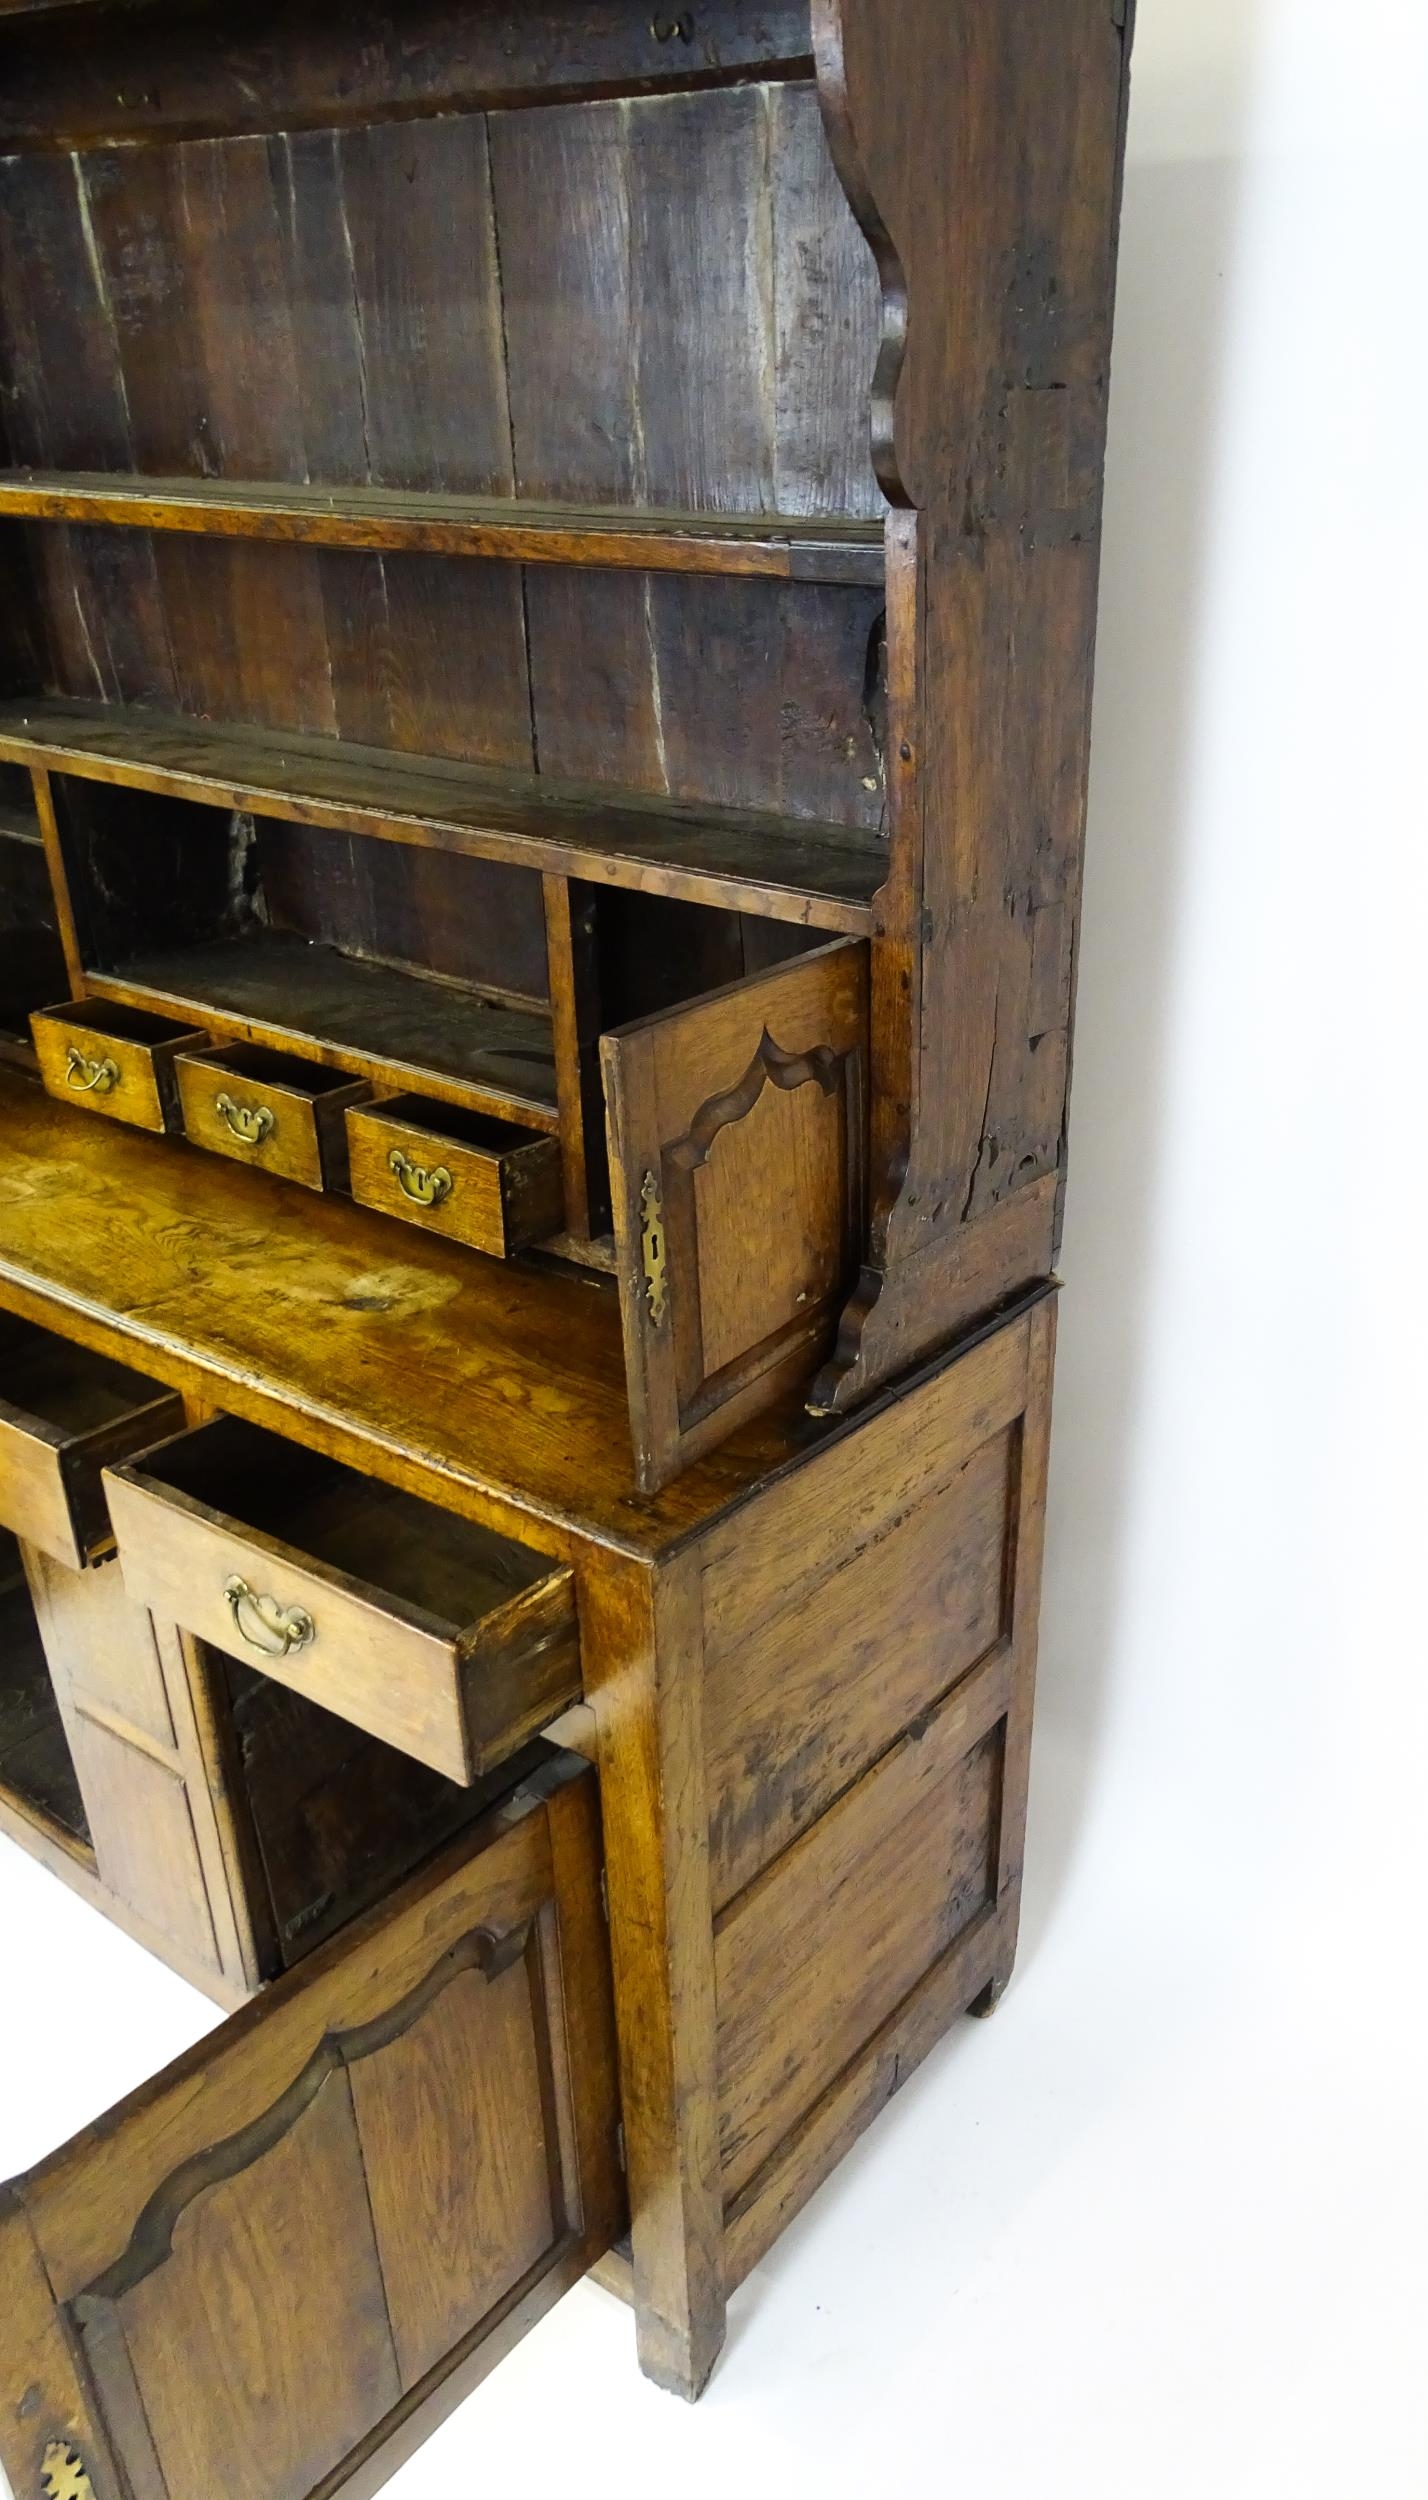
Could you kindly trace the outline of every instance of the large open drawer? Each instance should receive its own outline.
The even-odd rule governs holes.
[[[567,1755],[548,1763],[419,1878],[0,2197],[0,2460],[17,2494],[92,2494],[96,2500],[312,2500],[372,2492],[541,2313],[614,2242],[623,2224],[612,2009],[600,1897],[595,1775]]]
[[[103,1465],[173,1431],[184,1419],[181,1399],[128,1368],[7,1313],[0,1315],[0,1525],[73,1571],[112,1551],[113,1542],[100,1479]]]
[[[572,1572],[502,1536],[236,1419],[224,1417],[177,1436],[105,1478],[126,1586],[154,1614],[275,1678],[462,1785],[497,1767],[581,1693],[579,1646]]]

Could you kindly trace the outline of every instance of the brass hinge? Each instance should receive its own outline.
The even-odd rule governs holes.
[[[662,1199],[659,1182],[654,1171],[646,1171],[641,1188],[641,1229],[642,1259],[646,1300],[652,1324],[657,1328],[662,1326],[668,1312],[668,1284],[666,1262],[666,1240]]]

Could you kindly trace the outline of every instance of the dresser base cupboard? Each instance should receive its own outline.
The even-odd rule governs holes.
[[[2,0],[0,51],[0,1829],[224,2009],[218,2030],[0,2195],[0,2463],[17,2500],[318,2500],[374,2491],[565,2289],[590,2272],[629,2300],[643,2371],[693,2399],[720,2356],[728,2299],[954,2020],[997,2005],[1016,1952],[1031,1745],[1113,281],[1130,30],[1125,0],[708,0],[693,9],[316,0],[280,20],[153,0]]]

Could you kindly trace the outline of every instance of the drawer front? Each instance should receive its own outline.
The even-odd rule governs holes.
[[[289,1080],[273,1071],[279,1055],[239,1049],[179,1053],[175,1065],[185,1133],[193,1143],[237,1161],[253,1164],[316,1191],[345,1185],[346,1149],[343,1115],[347,1106],[362,1099],[368,1089],[362,1083],[324,1080],[324,1072],[314,1067],[311,1083]]]
[[[565,1215],[560,1147],[557,1138],[532,1136],[497,1120],[468,1119],[464,1135],[444,1126],[432,1107],[424,1106],[420,1121],[405,1100],[349,1110],[347,1128],[352,1196],[361,1203],[498,1257],[559,1232]]]
[[[126,1586],[157,1618],[170,1621],[463,1785],[496,1768],[580,1693],[581,1685],[573,1577],[564,1567],[549,1570],[469,1624],[452,1624],[134,1468],[117,1470],[105,1479]],[[233,1429],[222,1422],[201,1429],[207,1436]]]
[[[0,1394],[0,1425],[0,1526],[74,1572],[112,1552],[113,1541],[101,1478],[104,1466],[172,1433],[182,1423],[182,1400],[158,1386],[8,1315],[0,1320]]]
[[[0,2199],[0,2479],[26,2495],[50,2488],[167,2495],[165,2500],[296,2500],[296,2495],[374,2490],[541,2314],[616,2241],[624,2221],[608,1950],[599,1912],[599,1821],[593,1776],[561,1756],[394,1899],[332,1943]]]
[[[72,1005],[39,1011],[31,1017],[31,1027],[43,1082],[55,1098],[146,1130],[161,1132],[177,1128],[179,1119],[174,1060],[179,1049],[203,1039],[192,1027],[177,1027],[165,1019],[77,1002]]]

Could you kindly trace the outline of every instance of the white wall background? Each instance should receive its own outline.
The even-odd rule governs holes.
[[[1425,841],[1424,760],[1428,16],[1418,0],[1142,0],[1125,222],[1039,1742],[1021,1975],[993,2024],[960,2026],[737,2301],[728,2359],[693,2413],[638,2381],[628,2316],[592,2287],[574,2293],[392,2490],[677,2490],[682,2498],[971,2491],[983,2500],[1419,2500],[1428,2492],[1428,2194],[1423,1989],[1428,1366],[1423,1325]],[[18,2169],[202,2027],[191,1997],[6,1849],[7,1996],[0,2171]],[[56,2067],[57,2036],[87,2052]]]

